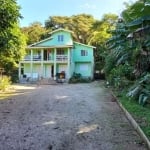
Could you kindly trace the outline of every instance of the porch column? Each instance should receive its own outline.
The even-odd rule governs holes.
[[[31,80],[33,79],[33,50],[31,48],[31,55],[30,53],[31,58],[30,63],[30,68]]]
[[[19,70],[18,72],[19,82],[21,78],[21,63],[19,61]]]
[[[43,48],[41,51],[41,75],[39,76],[44,77],[44,73],[43,64]]]
[[[56,48],[54,48],[54,80],[56,80]]]
[[[68,65],[67,73],[67,77],[69,80],[70,76],[70,48],[68,48],[68,58],[67,67]]]

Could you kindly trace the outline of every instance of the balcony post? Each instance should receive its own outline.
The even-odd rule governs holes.
[[[56,80],[56,48],[54,48],[54,80]]]
[[[19,70],[18,74],[19,78],[19,82],[21,79],[21,62],[19,62]]]
[[[67,73],[67,77],[69,80],[70,76],[70,48],[68,48],[68,57],[67,55],[68,59],[68,60],[67,64],[68,66]]]
[[[33,77],[33,50],[31,48],[31,52],[30,56],[31,54],[30,65],[30,76],[32,81]]]
[[[43,67],[43,49],[41,49],[41,61],[40,59],[41,63],[41,75],[39,76],[43,77],[44,74],[42,73],[44,72]]]

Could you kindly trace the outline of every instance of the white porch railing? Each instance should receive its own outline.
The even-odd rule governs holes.
[[[41,60],[41,56],[39,55],[33,55],[33,56],[32,60],[35,61],[40,61]],[[25,62],[26,61],[30,61],[31,59],[31,57],[32,56],[28,55],[24,57]]]
[[[66,55],[56,55],[56,61],[63,62],[69,61],[68,60],[68,56]]]
[[[56,55],[56,61],[59,62],[67,62],[68,60],[68,56],[66,55]],[[41,57],[36,55],[33,55],[32,61],[53,61],[54,60],[50,57],[45,60],[43,57],[43,60],[41,60]],[[26,61],[30,61],[31,60],[31,56],[30,55],[26,55],[28,56],[25,56],[23,60]]]

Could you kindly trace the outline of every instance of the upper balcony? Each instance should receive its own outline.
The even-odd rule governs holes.
[[[35,50],[37,49],[33,50],[27,51],[27,53],[23,60],[21,61],[26,62],[27,62],[31,61],[35,63],[43,62],[46,63],[53,63],[54,61],[62,63],[66,62],[64,63],[68,62],[68,49],[57,48],[56,51],[53,49]]]

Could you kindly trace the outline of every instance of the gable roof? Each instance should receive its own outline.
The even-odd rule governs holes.
[[[81,43],[73,41],[72,42],[65,45],[60,44],[62,45],[57,44],[59,45],[54,45],[53,42],[53,36],[51,36],[53,33],[54,35],[54,33],[63,31],[66,32],[73,34],[73,32],[69,30],[61,28],[58,29],[53,31],[48,34],[52,34],[50,35],[50,37],[47,38],[38,42],[32,44],[27,46],[27,48],[48,48],[52,47],[50,48],[57,47],[73,47],[74,44],[76,44],[88,47],[95,48],[96,48],[96,47],[89,45],[88,45]]]
[[[53,34],[54,34],[58,32],[67,32],[71,34],[73,34],[73,32],[72,31],[60,28],[58,29],[53,31],[49,33],[50,35],[50,37],[40,41],[32,44],[26,47],[29,48],[45,48],[49,47],[47,48],[52,47],[72,47],[73,46],[73,42],[69,43],[68,42],[65,46],[64,43],[61,43],[57,45],[56,46],[56,42],[54,45],[53,40]],[[63,45],[60,45],[61,44]]]

